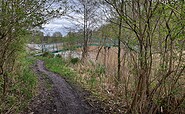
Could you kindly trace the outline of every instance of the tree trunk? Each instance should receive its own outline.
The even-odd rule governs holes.
[[[118,67],[117,74],[116,86],[117,88],[121,77],[120,68],[121,70],[121,42],[122,28],[122,17],[120,16],[119,24],[119,28],[118,39],[118,58],[117,58],[118,60],[118,64],[117,69]],[[123,2],[122,0],[121,9],[121,15],[123,12]]]
[[[87,3],[87,0],[85,0],[84,9],[84,24],[83,22],[84,26],[84,29],[83,27],[84,31],[84,38],[83,45],[82,58],[82,62],[85,58],[86,60],[87,54],[87,46],[88,40],[87,27],[87,8],[86,10],[87,6],[86,7]]]

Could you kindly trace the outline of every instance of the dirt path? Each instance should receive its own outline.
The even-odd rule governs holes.
[[[38,74],[39,84],[39,92],[38,94],[31,102],[28,109],[27,110],[24,114],[29,114],[27,113],[34,114],[97,114],[102,113],[102,111],[96,108],[92,108],[84,99],[85,94],[77,89],[73,87],[65,81],[66,80],[57,74],[49,71],[45,68],[44,63],[43,61],[38,60],[36,66],[35,64],[34,71]]]

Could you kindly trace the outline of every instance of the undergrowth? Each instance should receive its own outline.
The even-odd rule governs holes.
[[[115,76],[110,75],[107,71],[107,67],[104,65],[99,63],[95,63],[90,61],[88,61],[84,64],[79,62],[76,64],[72,64],[74,63],[70,59],[66,61],[65,59],[56,57],[54,58],[47,57],[43,57],[42,60],[44,60],[47,68],[48,69],[53,72],[59,73],[60,75],[65,77],[71,81],[75,81],[74,82],[79,84],[84,88],[92,93],[92,96],[88,97],[89,101],[94,102],[101,101],[103,108],[105,108],[104,110],[109,112],[116,113],[125,113],[129,108],[129,104],[133,98],[134,93],[133,88],[135,88],[130,85],[127,85],[128,91],[126,95],[124,92],[125,87],[124,84],[125,84],[123,81],[120,83],[118,88],[116,88],[114,84],[115,82]],[[155,98],[153,100],[155,106],[159,106],[162,107],[162,110],[166,108],[165,105],[167,104],[166,102],[166,98],[162,99],[163,100]],[[178,110],[183,112],[184,103],[181,103],[182,105],[176,108],[180,108]],[[159,102],[162,101],[162,103]],[[178,103],[178,98],[177,101]]]
[[[34,59],[25,57],[20,59],[16,62],[14,70],[12,73],[8,73],[7,78],[6,90],[7,90],[5,94],[3,94],[3,79],[4,78],[0,77],[0,114],[7,114],[14,113],[12,114],[20,113],[27,105],[31,99],[35,94],[36,93],[37,79],[34,73],[30,68],[33,63],[34,63]]]

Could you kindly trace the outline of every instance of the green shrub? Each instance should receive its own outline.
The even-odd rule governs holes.
[[[57,58],[61,58],[62,56],[59,54],[56,55]]]
[[[43,57],[47,57],[49,54],[49,52],[44,52],[43,55]]]
[[[75,64],[79,62],[79,58],[71,58],[70,62],[73,64]]]
[[[42,56],[44,57],[53,58],[54,56],[52,53],[48,52],[44,52]]]

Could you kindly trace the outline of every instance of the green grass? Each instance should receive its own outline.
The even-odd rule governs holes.
[[[46,68],[50,71],[53,72],[57,73],[64,77],[68,79],[68,81],[80,84],[81,85],[85,88],[90,88],[92,91],[92,88],[95,88],[96,90],[96,86],[100,83],[101,83],[101,78],[99,82],[96,77],[102,78],[101,77],[101,75],[105,73],[105,69],[104,66],[100,65],[97,66],[96,69],[92,70],[89,70],[91,77],[87,79],[81,79],[81,76],[76,72],[72,70],[71,69],[71,68],[67,66],[68,62],[67,62],[62,58],[54,57],[56,58],[44,57],[40,57],[37,59],[40,59],[44,61],[45,61]],[[73,64],[70,60],[69,62],[72,64]]]
[[[56,58],[58,57],[54,58],[50,58],[45,57],[41,58],[38,59],[41,59],[45,61],[46,68],[51,71],[59,74],[64,77],[65,77],[70,80],[73,81],[75,78],[75,72],[70,69],[70,68],[66,66],[67,63],[61,58]]]
[[[0,96],[4,96],[0,98],[0,113],[7,113],[7,112],[16,114],[23,110],[27,106],[29,102],[35,94],[36,92],[37,82],[37,78],[36,76],[30,67],[34,63],[34,59],[32,58],[22,57],[21,59],[17,60],[15,70],[8,74],[7,91],[5,97],[2,93],[2,89],[1,87],[0,90]],[[1,76],[0,78],[0,84],[2,88],[3,85],[3,80]]]

